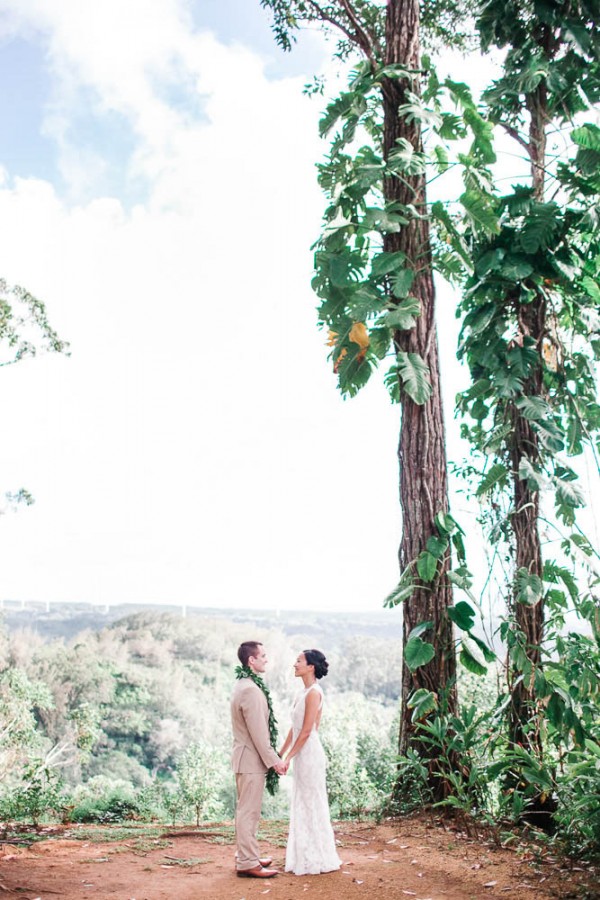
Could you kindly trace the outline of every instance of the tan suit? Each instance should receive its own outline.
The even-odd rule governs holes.
[[[281,761],[270,744],[268,721],[268,704],[263,692],[250,678],[243,678],[236,682],[231,701],[231,714],[233,737],[232,768],[236,775],[237,800],[235,821],[237,850],[237,868],[241,870],[254,868],[259,865],[259,849],[256,836],[259,822],[267,770]]]

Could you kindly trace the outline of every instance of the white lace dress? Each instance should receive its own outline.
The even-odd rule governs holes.
[[[298,875],[319,874],[339,869],[341,861],[337,853],[330,815],[326,787],[326,757],[315,725],[303,747],[293,759],[293,779],[289,834],[286,851],[285,870]],[[304,720],[306,694],[311,690],[316,690],[320,695],[320,708],[323,702],[323,694],[319,685],[313,685],[297,696],[292,709],[293,742],[297,738]]]

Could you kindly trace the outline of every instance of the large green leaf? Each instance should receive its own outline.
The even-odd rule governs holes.
[[[474,624],[476,612],[471,605],[464,601],[460,601],[453,606],[448,608],[447,612],[450,619],[463,631],[470,631]]]
[[[427,161],[425,156],[421,151],[416,151],[412,144],[405,138],[398,138],[396,141],[396,147],[390,151],[387,157],[387,167],[390,172],[395,173],[403,172],[412,175],[422,174],[425,170]]]
[[[365,264],[364,258],[358,253],[352,252],[345,248],[340,254],[329,254],[328,259],[329,278],[334,286],[341,287],[356,283],[359,278]]]
[[[520,459],[518,471],[518,476],[520,480],[527,480],[530,489],[535,490],[541,490],[548,486],[548,482],[544,477],[533,465],[528,457],[524,456]]]
[[[397,273],[392,279],[392,291],[395,297],[400,298],[406,298],[409,293],[415,277],[415,273],[412,269],[406,268]]]
[[[510,254],[505,257],[501,265],[499,272],[502,277],[515,282],[523,280],[532,274],[534,270],[532,265],[528,260],[521,256]]]
[[[491,492],[496,487],[503,487],[506,483],[508,479],[508,470],[505,465],[496,462],[484,475],[476,491],[476,496],[481,497]]]
[[[543,595],[543,583],[540,577],[534,574],[529,573],[527,569],[522,567],[518,570],[516,578],[517,600],[526,605],[533,606],[539,602]]]
[[[552,412],[547,402],[542,397],[536,396],[523,396],[514,402],[525,418],[531,421],[536,421],[542,419],[546,419],[550,417]]]
[[[414,671],[420,667],[430,662],[435,656],[435,650],[432,644],[425,642],[418,636],[407,641],[404,650],[404,661],[410,670]]]
[[[427,583],[431,582],[436,576],[438,560],[434,555],[427,551],[422,551],[417,560],[417,569],[420,579]]]
[[[600,128],[594,124],[589,123],[573,130],[571,134],[572,139],[577,145],[586,149],[592,149],[600,152]]]
[[[559,209],[555,202],[548,203],[536,203],[532,205],[523,225],[519,238],[520,245],[528,254],[534,254],[539,250],[543,250],[551,246],[557,231],[560,226]]]
[[[460,660],[467,670],[479,675],[484,675],[487,671],[487,666],[482,652],[478,645],[471,639],[465,635],[461,640]]]
[[[419,637],[427,631],[433,628],[434,622],[430,620],[421,623],[413,628],[408,636],[408,640]]]
[[[473,190],[469,190],[461,195],[460,200],[465,210],[467,216],[471,222],[475,230],[481,232],[488,234],[499,234],[500,228],[496,212],[488,200],[484,195]]]
[[[414,584],[410,581],[400,581],[396,588],[384,599],[383,606],[387,608],[393,608],[411,597],[415,589]]]
[[[493,650],[488,647],[486,643],[475,635],[471,633],[469,636],[471,641],[475,642],[482,652],[484,658],[488,663],[496,661],[496,655]]]
[[[429,369],[421,357],[416,353],[398,352],[397,357],[397,371],[402,382],[403,389],[413,401],[419,405],[425,404],[431,396],[432,388],[429,379]]]
[[[432,712],[437,708],[437,700],[434,693],[424,688],[419,688],[407,699],[407,707],[413,710],[411,720],[414,722],[420,721]]]
[[[396,252],[382,252],[373,258],[371,265],[371,273],[373,277],[377,277],[394,272],[404,267],[406,260],[406,254],[400,250]]]
[[[421,305],[419,300],[414,297],[407,297],[400,303],[386,313],[378,322],[388,328],[404,330],[409,330],[415,326],[416,322],[415,316],[421,315]]]
[[[448,538],[444,536],[445,537],[436,536],[432,535],[428,540],[426,546],[426,550],[437,559],[440,560],[445,554],[448,548]]]

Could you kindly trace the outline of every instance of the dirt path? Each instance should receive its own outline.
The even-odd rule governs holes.
[[[456,831],[419,818],[383,824],[345,822],[334,824],[343,863],[342,871],[320,876],[294,876],[282,874],[271,880],[238,879],[234,873],[231,823],[197,829],[163,831],[155,827],[122,828],[56,827],[42,840],[27,848],[0,844],[0,897],[28,900],[94,900],[111,897],[120,900],[313,900],[333,900],[351,898],[358,900],[512,900],[553,900],[557,898],[599,899],[598,873],[588,866],[563,867],[544,851],[533,848],[499,849],[482,842],[471,841]],[[281,823],[265,823],[261,845],[264,852],[273,855],[275,866],[284,867],[285,826]]]

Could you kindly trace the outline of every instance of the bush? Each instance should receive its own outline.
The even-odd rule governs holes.
[[[15,787],[0,800],[0,815],[7,819],[14,819],[31,822],[37,826],[43,818],[50,813],[58,811],[61,806],[61,781],[56,771],[45,767],[39,760],[27,766],[23,772],[21,784]]]

